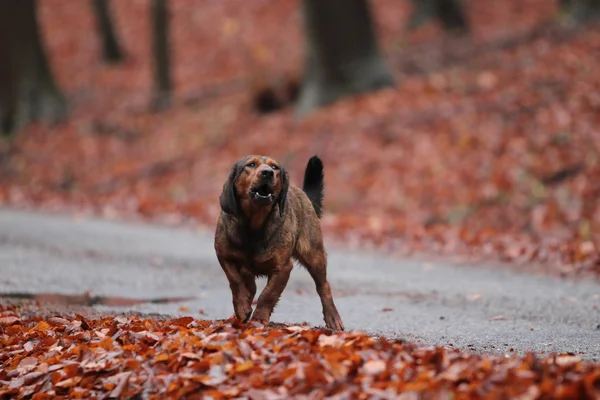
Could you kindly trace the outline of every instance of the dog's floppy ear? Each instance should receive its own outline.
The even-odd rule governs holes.
[[[236,189],[235,185],[243,169],[243,165],[239,162],[236,162],[232,167],[230,171],[229,176],[223,187],[223,190],[219,198],[222,211],[226,213],[234,216],[239,213],[239,207],[237,199]]]
[[[283,215],[286,205],[289,186],[289,176],[287,171],[282,167],[280,173],[281,185],[281,189],[278,200],[280,215]]]

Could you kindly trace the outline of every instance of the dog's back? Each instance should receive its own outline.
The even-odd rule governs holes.
[[[321,218],[322,214],[322,206],[324,195],[324,185],[323,164],[319,157],[314,156],[309,159],[306,167],[302,189],[306,194],[311,202],[318,217]]]

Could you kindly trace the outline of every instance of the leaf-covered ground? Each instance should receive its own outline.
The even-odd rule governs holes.
[[[58,398],[154,398],[246,398],[261,399],[315,398],[355,399],[378,398],[427,399],[539,399],[596,399],[600,397],[600,366],[583,362],[575,355],[555,355],[541,359],[531,353],[523,357],[465,354],[449,348],[427,347],[372,337],[356,332],[338,333],[299,326],[264,327],[260,325],[238,325],[227,322],[213,322],[184,317],[163,321],[120,316],[88,319],[80,315],[74,317],[52,316],[46,318],[24,316],[12,307],[2,307],[0,313],[0,397],[43,399]]]
[[[0,198],[2,204],[76,210],[112,217],[144,216],[171,222],[214,223],[219,210],[217,198],[231,162],[248,153],[268,154],[284,162],[299,185],[306,159],[316,152],[324,159],[326,171],[325,231],[351,243],[380,245],[405,254],[411,252],[439,253],[508,261],[524,265],[541,264],[548,272],[576,275],[600,273],[600,131],[600,76],[599,69],[600,28],[597,24],[577,31],[538,28],[556,14],[552,0],[511,0],[484,6],[467,0],[474,33],[467,39],[448,38],[432,25],[411,34],[403,31],[411,3],[388,0],[373,1],[382,45],[397,77],[397,88],[340,102],[301,121],[295,121],[290,109],[262,116],[253,111],[252,95],[268,84],[282,89],[288,76],[297,76],[302,66],[301,21],[297,2],[254,1],[172,2],[172,39],[176,95],[174,108],[156,115],[148,110],[151,81],[147,2],[112,2],[118,30],[128,56],[123,66],[102,66],[93,18],[88,2],[41,1],[40,17],[53,68],[72,105],[70,121],[56,127],[32,126],[20,133],[13,143],[2,143]]]

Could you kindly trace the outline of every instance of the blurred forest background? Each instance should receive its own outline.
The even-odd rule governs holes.
[[[510,261],[517,266],[573,276],[600,276],[600,213],[600,25],[595,21],[600,5],[598,0],[421,0],[233,1],[185,0],[19,0],[0,3],[0,123],[0,204],[99,215],[110,218],[142,217],[173,224],[214,224],[219,211],[217,198],[231,163],[249,153],[268,154],[284,163],[299,185],[307,158],[315,153],[323,158],[326,170],[325,231],[348,243],[406,253],[444,254],[478,259]]]

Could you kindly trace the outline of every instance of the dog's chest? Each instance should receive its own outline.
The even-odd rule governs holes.
[[[276,244],[263,242],[264,241],[251,242],[246,243],[242,246],[241,251],[247,263],[251,265],[256,265],[257,268],[260,268],[262,264],[269,264],[271,259],[273,258],[273,255],[276,250]]]
[[[242,253],[245,258],[250,259],[255,259],[259,260],[263,259],[265,255],[269,252],[269,243],[263,235],[254,235],[247,233],[242,234],[238,234],[236,238],[231,242],[241,254]]]
[[[269,276],[278,266],[272,248],[253,248],[252,251],[246,249],[236,252],[238,261],[237,262],[238,268],[243,268],[249,271],[256,276]]]
[[[278,265],[275,265],[275,255],[281,252],[281,242],[275,238],[267,238],[266,236],[255,233],[248,233],[243,235],[238,236],[239,240],[235,245],[237,254],[242,258],[241,263],[244,267],[248,269],[256,275],[268,275]]]

